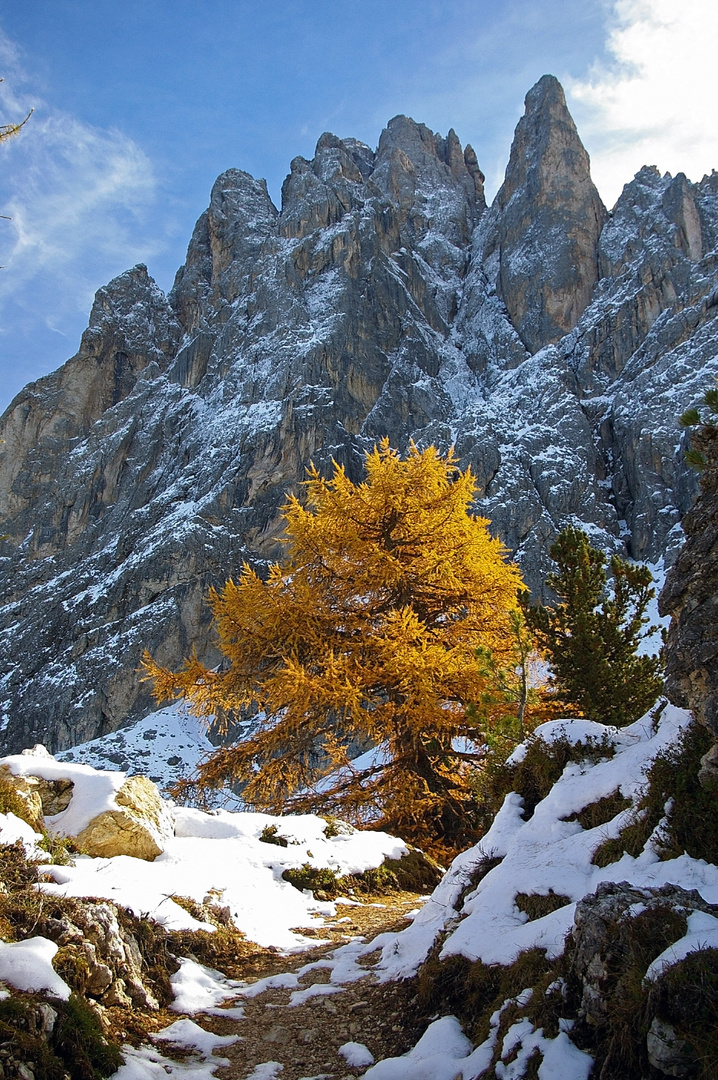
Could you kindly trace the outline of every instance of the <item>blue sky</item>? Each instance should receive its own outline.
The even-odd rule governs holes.
[[[718,98],[714,59],[718,38],[718,7],[713,0],[684,0],[679,13],[669,0],[425,0],[173,0],[0,0],[0,124],[36,110],[20,137],[1,146],[0,212],[14,218],[0,226],[0,409],[27,382],[55,368],[76,351],[96,288],[141,260],[164,289],[169,288],[216,175],[232,165],[266,178],[276,203],[292,156],[310,156],[322,131],[359,138],[374,146],[387,119],[402,111],[442,133],[454,127],[462,143],[473,143],[492,197],[501,180],[526,91],[546,71],[559,77],[591,157],[598,186],[609,206],[642,163],[685,172],[695,181],[718,162],[718,126],[711,103]]]

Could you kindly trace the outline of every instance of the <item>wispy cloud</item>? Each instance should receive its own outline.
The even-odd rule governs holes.
[[[17,137],[0,145],[0,157],[3,173],[3,200],[0,211],[13,219],[0,222],[0,263],[7,267],[0,271],[0,309],[3,327],[11,326],[16,339],[18,324],[29,318],[60,334],[67,328],[75,338],[78,314],[86,316],[96,285],[138,261],[145,261],[163,245],[158,229],[153,229],[151,210],[157,198],[158,183],[150,159],[132,139],[118,130],[96,128],[56,109],[32,93],[32,80],[23,69],[16,46],[5,38],[0,45],[0,72],[6,79],[0,86],[0,122],[13,122],[35,107],[32,118]]]
[[[718,46],[718,4],[710,0],[616,0],[609,9],[608,62],[594,65],[584,80],[567,80],[568,99],[578,116],[579,129],[591,153],[593,177],[605,201],[611,205],[638,169],[647,163],[674,174],[681,171],[696,181],[718,164],[718,66],[715,59]]]
[[[63,114],[26,94],[15,94],[11,77],[0,86],[0,117],[12,119],[24,116],[29,102],[37,109],[21,134],[0,147],[6,196],[0,210],[13,218],[1,235],[2,260],[7,268],[0,280],[0,301],[24,290],[32,279],[51,272],[57,281],[56,307],[87,308],[88,292],[97,279],[96,271],[102,264],[125,266],[148,254],[148,242],[143,225],[158,188],[150,160],[132,139],[118,131],[104,131]]]

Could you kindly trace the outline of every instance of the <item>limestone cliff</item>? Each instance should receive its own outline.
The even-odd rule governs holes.
[[[358,479],[365,449],[386,434],[401,449],[412,439],[455,449],[479,478],[480,509],[519,560],[532,587],[539,588],[547,567],[547,547],[564,523],[580,521],[606,549],[655,561],[673,557],[681,542],[679,520],[694,498],[695,479],[675,452],[681,436],[675,419],[717,374],[718,176],[695,184],[644,168],[607,216],[590,180],[588,161],[556,81],[547,76],[528,94],[501,193],[487,210],[477,155],[450,131],[445,138],[402,115],[390,121],[375,151],[357,140],[322,134],[313,159],[294,158],[277,210],[262,182],[235,168],[218,177],[168,298],[138,266],[100,290],[78,353],[58,371],[24,389],[0,420],[0,531],[11,538],[2,546],[0,616],[2,744],[8,751],[43,741],[54,750],[109,732],[149,711],[152,700],[136,669],[144,647],[174,666],[194,647],[206,662],[218,661],[204,596],[248,561],[260,567],[281,553],[281,505],[288,490],[297,490],[310,459],[326,471],[333,457]]]

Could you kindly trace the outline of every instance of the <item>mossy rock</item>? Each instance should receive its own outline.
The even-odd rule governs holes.
[[[431,892],[441,880],[444,872],[437,862],[417,848],[410,848],[406,854],[397,859],[386,858],[378,868],[366,871],[356,877],[359,881],[358,891],[364,891],[363,886],[370,892],[406,891],[424,893]]]
[[[418,849],[412,848],[403,856],[398,859],[386,858],[380,866],[354,875],[339,876],[332,869],[312,867],[308,862],[300,868],[284,870],[282,877],[300,891],[309,890],[316,894],[323,893],[326,898],[333,898],[346,892],[374,895],[380,895],[394,891],[421,892],[431,891],[441,879],[443,871],[435,861]]]
[[[278,827],[275,823],[265,826],[259,837],[260,842],[279,846],[284,848],[288,847],[289,841],[278,833]]]
[[[9,1043],[13,1055],[17,1061],[30,1067],[38,1080],[66,1080],[67,1076],[72,1080],[103,1080],[118,1070],[123,1060],[120,1048],[105,1037],[99,1020],[92,1008],[82,997],[74,993],[64,1002],[53,999],[50,1008],[55,1015],[51,1031],[47,1031],[46,1014],[48,1006],[40,996],[14,993],[11,997],[0,1002],[0,1043]]]
[[[11,772],[8,766],[0,766],[0,813],[7,814],[11,813],[26,822],[33,830],[42,831],[44,827],[42,811],[42,805],[39,795],[30,789],[28,781],[23,777],[15,777]]]

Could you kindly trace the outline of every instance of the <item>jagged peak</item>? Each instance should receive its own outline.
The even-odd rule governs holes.
[[[318,139],[315,150],[315,157],[321,150],[328,149],[340,149],[346,151],[347,147],[342,139],[330,132],[324,132]]]
[[[448,179],[448,173],[463,188],[473,207],[474,221],[485,209],[483,186],[484,175],[479,168],[475,153],[469,145],[464,151],[453,127],[444,138],[422,123],[418,123],[402,113],[391,119],[381,134],[376,155],[376,168],[377,174],[388,166],[393,169],[397,168],[406,173],[428,171],[438,178]]]
[[[228,187],[243,187],[248,183],[251,185],[266,185],[266,181],[260,178],[256,178],[246,171],[235,167],[231,167],[220,173],[213,185],[212,191],[224,189]]]
[[[135,281],[141,284],[151,283],[155,284],[154,280],[150,275],[146,264],[139,263],[134,266],[124,271],[117,275],[98,291],[106,291],[121,287],[129,281]]]
[[[220,203],[231,200],[236,208],[248,207],[253,215],[259,209],[263,209],[270,217],[275,217],[278,212],[269,194],[265,178],[256,178],[246,171],[235,168],[230,168],[221,173],[217,178],[212,186],[210,198],[210,211]]]
[[[567,110],[564,90],[558,79],[553,74],[544,74],[525,95],[525,110],[530,112],[542,109],[555,102]]]
[[[423,123],[419,123],[404,114],[399,114],[390,120],[380,136],[377,152],[377,159],[382,158],[397,148],[403,151],[413,164],[417,164],[426,153],[443,160],[438,149],[446,142],[441,135],[435,133]],[[451,132],[458,145],[458,140],[452,128]]]
[[[518,188],[530,181],[531,187],[564,191],[567,182],[572,186],[590,184],[596,199],[600,200],[590,177],[590,158],[582,143],[572,117],[568,109],[563,88],[555,76],[546,74],[526,94],[524,116],[520,119],[516,128],[504,182],[497,196],[499,206],[505,206]]]
[[[89,319],[89,327],[105,317],[109,308],[118,307],[122,309],[137,302],[141,297],[144,302],[154,302],[155,307],[159,301],[160,306],[169,310],[166,296],[149,273],[147,267],[143,262],[138,264],[116,276],[98,290],[95,295]]]
[[[492,214],[493,227],[484,253],[499,252],[497,289],[507,306],[513,325],[530,353],[556,341],[574,327],[588,302],[597,280],[597,245],[607,212],[590,176],[590,161],[567,107],[563,90],[555,76],[545,74],[525,96],[525,112],[517,125],[504,181],[496,197]]]
[[[326,181],[339,177],[360,184],[364,182],[366,169],[362,169],[355,155],[345,141],[331,133],[325,132],[320,137],[317,143],[312,168],[316,176]]]

